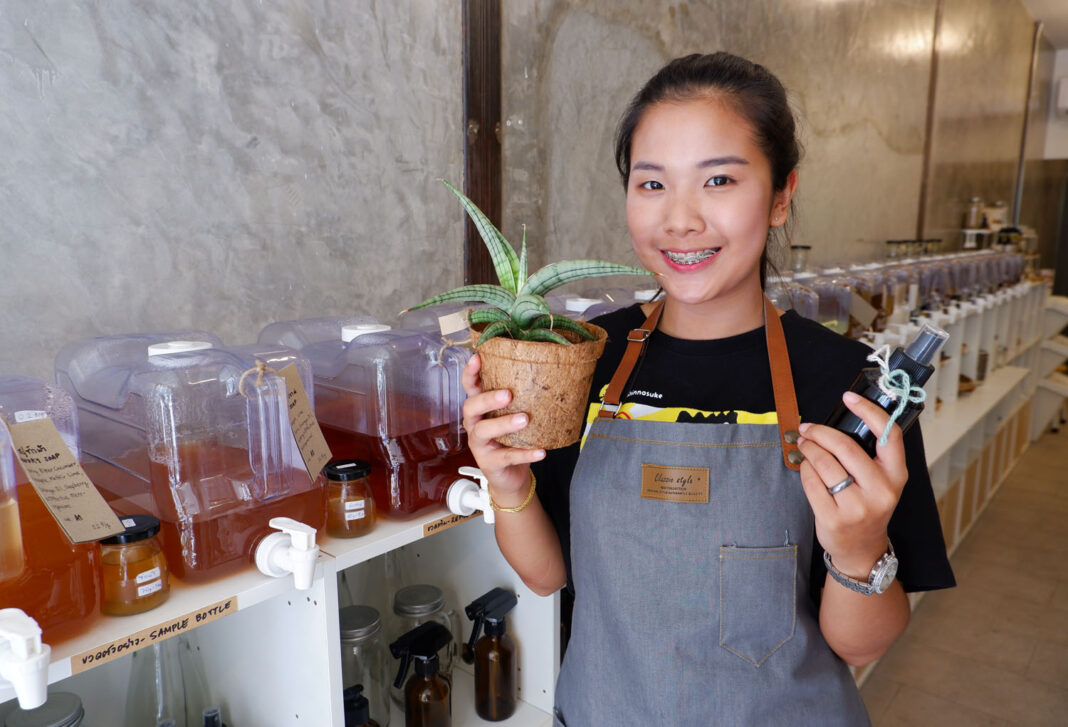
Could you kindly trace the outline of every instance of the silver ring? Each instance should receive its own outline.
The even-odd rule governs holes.
[[[854,477],[848,474],[846,478],[833,486],[828,487],[829,494],[834,495],[842,491],[855,482]]]

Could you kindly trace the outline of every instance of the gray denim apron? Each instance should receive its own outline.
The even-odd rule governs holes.
[[[589,432],[571,483],[571,548],[576,595],[572,633],[556,689],[555,725],[574,727],[653,725],[660,727],[810,725],[870,725],[868,716],[847,666],[832,652],[821,635],[809,585],[814,532],[813,516],[799,481],[796,447],[797,408],[781,324],[770,303],[765,300],[766,326],[779,426],[637,421],[611,417],[622,389],[659,314],[659,306],[640,329],[630,332],[630,349],[609,389],[605,406]]]

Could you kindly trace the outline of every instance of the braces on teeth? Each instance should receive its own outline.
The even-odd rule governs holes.
[[[686,265],[699,263],[715,255],[719,249],[711,249],[702,251],[692,251],[684,253],[677,253],[666,251],[664,252],[673,263]]]

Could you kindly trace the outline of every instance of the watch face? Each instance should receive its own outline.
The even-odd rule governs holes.
[[[874,586],[876,593],[883,593],[889,588],[896,576],[898,565],[898,560],[894,557],[888,557],[876,575],[875,581],[872,585]]]

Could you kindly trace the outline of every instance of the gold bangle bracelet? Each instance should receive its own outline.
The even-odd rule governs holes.
[[[490,503],[493,510],[501,512],[518,513],[523,511],[533,500],[536,488],[536,479],[531,471],[530,474],[530,486],[528,494],[523,503],[515,507],[503,507],[498,505],[493,499],[492,495],[490,495]]]

